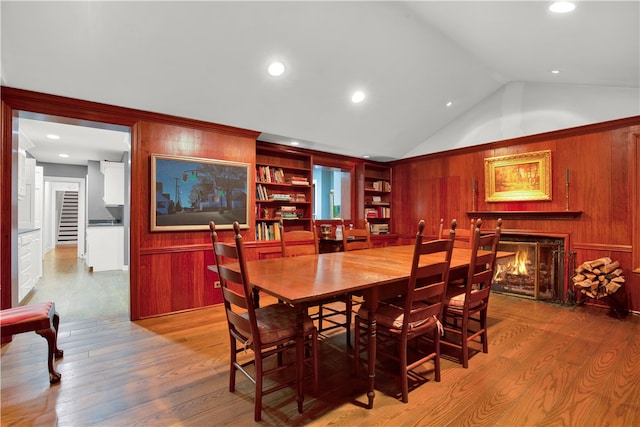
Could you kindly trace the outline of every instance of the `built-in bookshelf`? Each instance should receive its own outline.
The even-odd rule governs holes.
[[[362,167],[363,180],[364,186],[364,206],[363,208],[364,218],[368,221],[372,234],[377,235],[391,233],[390,227],[391,213],[391,168],[387,166],[374,164],[365,163]]]
[[[261,241],[280,240],[278,224],[282,218],[286,229],[312,230],[312,160],[310,155],[275,146],[258,145],[256,153],[256,180],[255,184],[256,198],[255,214],[256,222],[256,240]]]

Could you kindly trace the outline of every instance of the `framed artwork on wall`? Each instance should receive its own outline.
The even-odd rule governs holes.
[[[551,185],[551,150],[540,151],[489,158],[484,159],[485,179],[485,201],[490,202],[519,201],[552,200]]]
[[[238,221],[242,228],[249,228],[249,171],[250,164],[211,159],[151,154],[151,231],[175,231],[208,230],[208,222],[214,219],[217,229],[231,229],[234,221]]]

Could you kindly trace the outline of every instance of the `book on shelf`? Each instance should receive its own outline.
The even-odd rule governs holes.
[[[370,183],[370,187],[365,188],[369,190],[385,192],[390,192],[391,190],[391,185],[389,181],[383,180],[380,180]]]
[[[283,169],[275,167],[265,166],[261,165],[257,167],[256,172],[257,180],[261,182],[272,183],[285,183],[285,177]]]
[[[389,225],[387,224],[370,224],[370,232],[373,234],[388,234],[389,232]]]
[[[282,206],[279,208],[280,216],[283,219],[297,219],[298,215],[296,206]]]
[[[287,182],[293,185],[309,185],[309,182],[307,177],[299,176],[294,176],[290,178],[289,178]]]
[[[390,218],[390,208],[383,206],[380,206],[376,207],[371,207],[365,208],[365,217],[368,218]]]
[[[290,194],[276,193],[272,193],[270,199],[271,199],[275,201],[291,201],[291,196]]]
[[[256,227],[256,241],[265,241],[280,240],[280,231],[279,227],[277,223],[273,223],[259,222]]]

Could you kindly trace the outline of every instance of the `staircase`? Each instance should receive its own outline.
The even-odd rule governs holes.
[[[77,244],[78,226],[78,191],[64,191],[62,207],[61,208],[57,237],[57,244],[61,245],[68,244]]]

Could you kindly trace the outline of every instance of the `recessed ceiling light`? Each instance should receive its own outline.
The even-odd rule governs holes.
[[[555,13],[567,13],[573,11],[575,8],[575,4],[571,2],[565,1],[558,1],[560,2],[555,2],[549,6],[549,10]]]
[[[551,73],[554,74],[558,74],[561,72],[558,70],[552,70]]]
[[[450,101],[446,103],[447,108],[448,107],[452,106],[453,102],[452,104],[452,101]]]
[[[271,63],[268,68],[268,71],[270,75],[275,76],[279,76],[283,74],[285,70],[284,64],[276,61],[276,62]]]
[[[60,136],[53,134],[49,134],[48,133],[47,138],[51,139],[56,140],[60,139]]]
[[[358,103],[362,102],[365,98],[365,96],[364,92],[360,91],[355,91],[357,92],[354,92],[351,99],[353,103]]]
[[[292,141],[291,140],[290,145],[294,146],[298,146],[299,144],[299,142],[297,141]]]
[[[68,154],[59,154],[59,157],[66,158],[70,157],[69,156]]]
[[[370,158],[370,155],[364,155],[363,158],[368,159]]]

